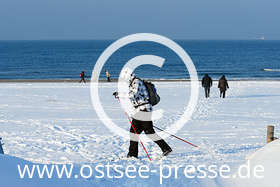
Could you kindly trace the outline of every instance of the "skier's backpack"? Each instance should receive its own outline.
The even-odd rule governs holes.
[[[154,84],[148,81],[143,80],[143,82],[147,90],[149,97],[149,103],[153,106],[159,103],[160,101],[160,96],[158,95]]]

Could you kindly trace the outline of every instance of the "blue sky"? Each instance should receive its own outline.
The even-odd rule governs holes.
[[[148,32],[161,34],[174,39],[254,39],[263,36],[267,39],[280,39],[280,13],[279,9],[280,5],[280,0],[0,0],[0,40],[28,40],[32,39],[36,40],[45,39],[115,39],[128,34],[143,32]]]

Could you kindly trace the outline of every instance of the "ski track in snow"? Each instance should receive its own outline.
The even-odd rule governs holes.
[[[98,119],[91,105],[89,89],[89,85],[83,85],[72,83],[1,83],[0,122],[0,135],[5,143],[4,149],[7,154],[23,158],[30,161],[40,163],[78,163],[121,162],[139,164],[143,163],[156,165],[161,163],[170,164],[222,164],[226,163],[231,165],[243,163],[246,156],[264,145],[265,141],[265,126],[276,121],[279,114],[277,108],[265,108],[280,99],[277,88],[280,84],[276,82],[229,82],[230,88],[225,99],[220,99],[216,81],[211,90],[211,99],[204,98],[204,91],[201,87],[198,104],[192,118],[177,135],[199,146],[198,150],[172,137],[166,139],[173,149],[173,153],[161,160],[156,159],[162,154],[160,150],[153,142],[146,145],[153,162],[149,162],[141,147],[139,145],[139,160],[124,160],[118,158],[126,156],[129,142],[111,133]],[[155,83],[161,93],[162,102],[160,106],[166,110],[163,118],[155,122],[158,127],[165,128],[180,117],[184,106],[179,98],[184,98],[185,90],[189,90],[189,83]],[[111,114],[116,121],[123,124],[123,128],[129,129],[128,121],[115,100],[110,96],[117,86],[113,83],[101,84],[103,96],[102,100],[106,103],[105,111]],[[179,89],[171,96],[173,89]],[[264,88],[271,89],[269,93]]]

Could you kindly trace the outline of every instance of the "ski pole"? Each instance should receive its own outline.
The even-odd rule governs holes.
[[[140,137],[137,132],[135,128],[132,123],[130,118],[126,111],[123,110],[127,117],[135,133],[138,137],[141,144],[146,154],[150,161],[151,161],[151,159],[143,143],[140,138]],[[119,102],[121,101],[119,100],[121,99],[117,98]]]
[[[168,134],[175,138],[176,138],[194,147],[198,147],[198,146],[189,142],[185,140],[184,139],[172,134],[167,132],[160,128],[155,126],[152,126],[155,128]]]

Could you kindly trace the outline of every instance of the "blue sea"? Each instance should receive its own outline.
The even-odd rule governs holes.
[[[112,40],[92,40],[72,41],[0,41],[0,79],[79,79],[79,73],[84,70],[89,79],[96,61],[103,51],[114,41]],[[191,40],[177,40],[176,42],[185,49],[192,59],[198,72],[200,79],[206,72],[216,80],[224,73],[228,79],[280,79],[280,72],[264,71],[264,69],[280,69],[280,41],[269,41],[253,40],[247,41],[243,40],[239,41]],[[152,42],[136,42],[128,45],[120,49],[111,56],[104,67],[100,78],[105,79],[104,69],[108,69],[113,79],[117,78],[123,65],[132,58],[139,55],[148,54],[160,56],[166,59],[164,66],[161,69],[150,65],[145,65],[137,68],[135,72],[139,77],[157,79],[189,79],[189,74],[184,64],[176,54],[166,47]]]

